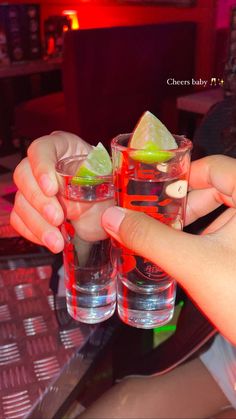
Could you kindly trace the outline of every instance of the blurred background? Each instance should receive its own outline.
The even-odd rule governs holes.
[[[68,1],[42,0],[36,3],[9,2],[0,6],[0,108],[1,112],[0,127],[0,153],[6,155],[22,147],[22,138],[37,136],[42,134],[35,126],[35,131],[23,132],[22,125],[26,125],[29,114],[17,112],[16,108],[26,101],[53,93],[65,93],[66,87],[63,80],[63,41],[65,33],[69,30],[76,30],[83,31],[88,29],[156,24],[160,25],[171,23],[185,24],[190,21],[195,27],[195,33],[185,37],[185,41],[181,44],[172,38],[172,46],[166,44],[166,55],[174,67],[178,59],[182,60],[182,78],[186,79],[186,67],[191,68],[188,78],[207,80],[207,88],[214,87],[219,87],[224,73],[224,68],[228,54],[228,44],[231,21],[231,7],[236,4],[235,0],[149,0],[92,0]],[[173,86],[172,93],[170,87],[164,91],[156,91],[157,100],[162,101],[159,115],[171,130],[178,131],[179,127],[180,116],[177,110],[177,97],[198,90],[204,90],[205,86],[197,84],[189,86]],[[61,121],[62,101],[64,106],[64,97],[61,95],[52,97],[37,106],[46,105],[47,108],[57,107]],[[182,59],[182,52],[183,48],[190,48],[192,52],[188,62],[187,58]],[[163,85],[172,74],[163,74],[164,70],[160,68],[157,77],[161,75]],[[33,102],[27,109],[34,107],[34,115],[42,121],[43,116],[36,113],[37,102]],[[52,128],[50,124],[45,122],[45,133]],[[90,134],[82,130],[82,134],[90,141]],[[74,129],[73,123],[65,124],[65,128]],[[158,61],[158,50],[156,55],[152,59]],[[64,128],[63,124],[58,122],[58,128]],[[111,131],[107,136],[118,134]],[[174,96],[174,100],[169,100],[169,96]],[[164,37],[161,43],[166,43]],[[94,51],[89,51],[92,56]],[[108,142],[108,137],[103,140]]]

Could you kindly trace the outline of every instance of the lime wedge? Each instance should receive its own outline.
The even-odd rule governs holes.
[[[102,143],[98,143],[98,145],[91,150],[86,159],[82,162],[77,170],[75,175],[72,179],[72,184],[87,185],[94,185],[104,182],[99,177],[110,175],[112,172],[112,163],[109,154],[105,148]]]
[[[171,151],[167,151],[158,149],[154,144],[150,143],[145,145],[147,146],[143,149],[131,151],[130,154],[133,160],[139,161],[148,164],[158,163],[162,163],[167,161],[171,159],[173,157],[173,153]]]
[[[159,163],[164,162],[169,160],[173,157],[173,153],[168,150],[179,148],[174,138],[162,122],[157,118],[150,112],[146,111],[141,118],[138,123],[134,131],[129,143],[130,148],[136,149],[130,153],[131,157],[136,160],[146,163]]]

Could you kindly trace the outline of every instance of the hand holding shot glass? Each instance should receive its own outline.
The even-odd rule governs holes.
[[[114,193],[109,165],[109,156],[105,149],[97,153],[98,146],[87,156],[73,156],[59,161],[56,168],[58,173],[61,195],[66,202],[65,219],[62,229],[65,240],[64,258],[67,304],[68,312],[77,320],[87,323],[98,323],[111,317],[114,312],[117,298],[117,306],[119,317],[128,325],[141,328],[152,328],[160,326],[170,321],[174,312],[176,285],[175,280],[157,266],[126,248],[104,236],[100,225],[102,213],[114,197],[118,206],[144,212],[150,216],[176,229],[183,229],[190,162],[191,142],[184,137],[172,136],[164,125],[150,112],[145,112],[133,133],[119,135],[112,140],[112,156]],[[84,208],[88,209],[90,205],[91,218],[87,218],[85,223],[81,216]],[[70,211],[70,201],[77,202],[78,210]],[[96,238],[96,231],[100,232]]]
[[[178,136],[173,137],[162,123],[150,112],[146,112],[141,119],[133,134],[118,135],[112,142],[112,150],[115,198],[118,206],[142,212],[174,228],[182,230],[184,223],[185,209],[189,175],[191,142],[184,137]],[[174,312],[176,289],[176,281],[158,266],[143,258],[117,243],[117,307],[120,318],[129,325],[142,328],[154,328],[168,323],[173,316]],[[150,242],[150,253],[153,246]]]
[[[110,256],[111,248],[111,240],[106,235],[101,226],[101,213],[112,204],[111,199],[113,199],[112,170],[110,158],[103,146],[99,144],[89,155],[74,156],[62,159],[57,163],[56,168],[59,184],[59,198],[64,208],[65,218],[61,228],[65,243],[63,254],[64,263],[67,311],[75,320],[91,324],[106,320],[113,315],[116,305],[116,289],[115,278]],[[104,173],[104,165],[107,167]],[[95,163],[95,168],[91,167]],[[105,174],[100,175],[101,171]]]

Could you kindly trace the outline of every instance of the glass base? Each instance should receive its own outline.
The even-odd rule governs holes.
[[[88,324],[94,324],[102,322],[108,319],[114,314],[116,306],[116,302],[113,302],[113,303],[104,307],[94,307],[84,308],[73,306],[71,306],[67,305],[67,310],[71,317],[77,321]]]
[[[121,306],[118,306],[118,313],[121,320],[125,323],[133,327],[145,329],[150,329],[164,325],[168,323],[172,318],[174,314],[174,307],[170,309],[151,311],[134,310],[130,309],[125,309]]]
[[[141,287],[137,282],[137,278],[134,282],[129,281],[127,277],[121,276],[118,275],[117,288],[117,304],[119,316],[124,323],[137,328],[150,329],[164,325],[170,321],[174,315],[176,288],[176,282],[170,278],[164,282],[163,280],[160,287],[160,281],[148,281],[152,284],[147,283],[145,287]]]

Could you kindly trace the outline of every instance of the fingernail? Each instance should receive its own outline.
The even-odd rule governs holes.
[[[102,218],[103,227],[115,233],[118,233],[120,226],[125,216],[125,211],[123,208],[117,207],[111,207],[107,209],[106,210],[103,215]]]
[[[56,208],[52,204],[48,204],[43,208],[43,212],[45,216],[48,220],[49,222],[53,223],[53,224],[57,222],[58,216],[58,212]]]
[[[54,184],[50,178],[49,175],[45,174],[43,174],[39,179],[39,183],[41,187],[45,193],[50,193],[54,192],[55,188]]]
[[[59,252],[63,250],[64,244],[62,237],[60,237],[57,233],[50,231],[52,232],[48,232],[44,233],[42,239],[44,244],[51,250],[55,252]]]

